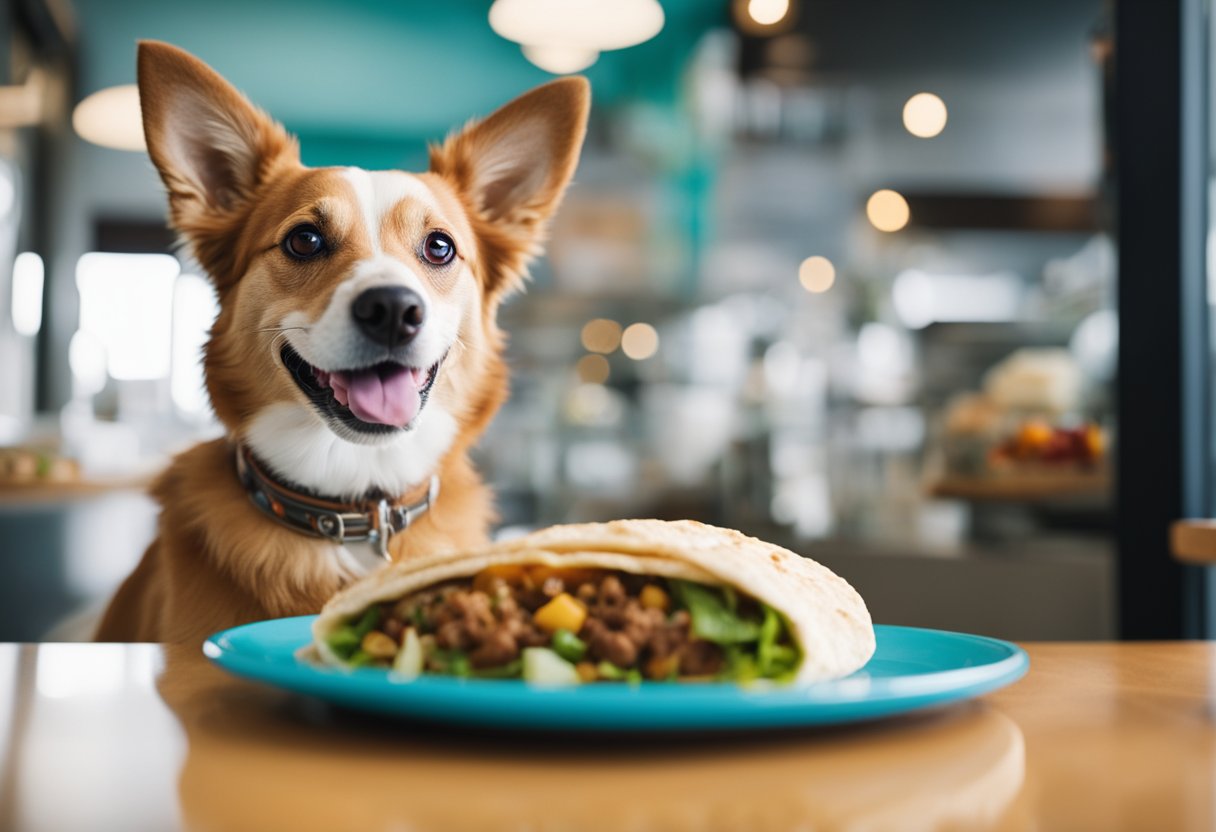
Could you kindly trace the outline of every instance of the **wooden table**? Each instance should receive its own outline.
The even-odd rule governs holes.
[[[0,646],[0,701],[11,716],[0,721],[0,830],[327,830],[798,830],[825,829],[1194,830],[1216,828],[1216,731],[1212,725],[1216,644],[1029,644],[1032,668],[1025,680],[983,700],[932,714],[857,727],[728,737],[591,739],[493,735],[393,724],[238,681],[209,666],[192,648],[104,645]]]

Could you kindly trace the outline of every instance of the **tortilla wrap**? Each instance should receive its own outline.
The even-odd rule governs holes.
[[[327,644],[329,634],[374,604],[393,601],[445,581],[471,577],[490,566],[530,564],[569,568],[590,567],[732,587],[772,607],[784,617],[803,657],[792,681],[805,683],[841,677],[860,669],[874,653],[875,641],[871,618],[862,598],[846,581],[813,560],[738,532],[691,521],[623,520],[610,522],[555,526],[475,551],[435,553],[392,565],[346,588],[329,601],[313,625],[314,645],[323,662],[340,666],[342,661]]]

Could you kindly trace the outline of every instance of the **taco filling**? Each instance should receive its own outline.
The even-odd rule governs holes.
[[[450,581],[412,593],[394,602],[376,603],[339,624],[324,640],[345,665],[381,667],[411,678],[421,673],[487,678],[522,678],[535,683],[566,684],[601,681],[637,681],[789,679],[798,667],[801,657],[784,618],[772,608],[729,587],[601,569],[514,565],[490,567],[469,578]]]

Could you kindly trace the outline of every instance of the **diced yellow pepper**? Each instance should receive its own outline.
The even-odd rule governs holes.
[[[642,589],[639,596],[641,606],[645,608],[658,609],[666,612],[669,608],[670,604],[670,600],[666,592],[657,585],[647,584]]]
[[[580,602],[564,591],[534,612],[533,619],[537,626],[551,633],[563,628],[578,634],[587,616],[587,610]]]

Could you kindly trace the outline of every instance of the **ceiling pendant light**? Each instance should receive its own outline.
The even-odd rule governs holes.
[[[599,52],[595,50],[547,45],[522,45],[521,50],[525,57],[536,66],[552,74],[563,75],[579,72],[591,66],[598,60]]]
[[[119,150],[140,151],[146,150],[137,86],[132,84],[105,88],[91,94],[77,104],[72,115],[72,126],[80,137],[96,145]]]
[[[626,48],[645,42],[659,33],[664,23],[664,13],[657,0],[495,0],[489,12],[489,24],[497,34],[522,46],[525,56],[539,67],[555,74],[566,74],[584,69],[595,62],[599,52]]]

